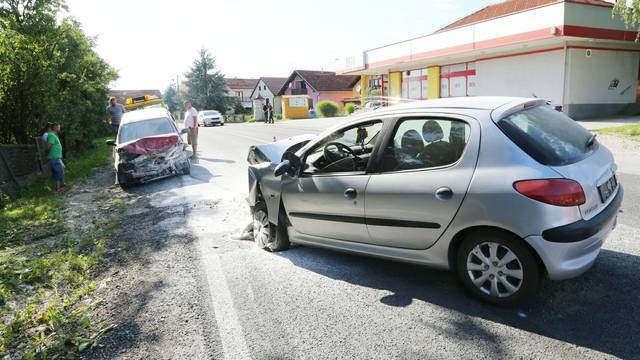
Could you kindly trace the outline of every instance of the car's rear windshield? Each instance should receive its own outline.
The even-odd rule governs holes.
[[[147,120],[125,124],[120,127],[119,134],[119,142],[120,144],[145,137],[176,133],[174,127],[168,118],[159,118],[155,119]]]
[[[589,156],[598,146],[596,142],[592,141],[592,134],[569,117],[555,110],[542,106],[538,106],[515,113],[501,120],[497,124],[500,129],[518,146],[533,158],[542,164],[552,166],[561,166],[575,163]]]

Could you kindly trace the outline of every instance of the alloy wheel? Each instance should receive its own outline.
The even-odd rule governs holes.
[[[263,248],[267,246],[270,241],[271,231],[271,225],[269,222],[268,217],[266,212],[262,210],[259,210],[254,213],[253,224],[253,232],[254,240],[259,246]]]
[[[467,273],[472,282],[479,290],[487,295],[498,298],[503,298],[511,296],[518,292],[522,285],[523,281],[523,267],[521,262],[515,253],[505,245],[495,242],[483,242],[475,246],[468,254],[466,266]]]

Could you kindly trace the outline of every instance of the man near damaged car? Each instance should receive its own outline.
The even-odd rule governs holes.
[[[191,158],[195,158],[197,155],[198,133],[198,124],[197,120],[198,112],[191,104],[189,100],[183,102],[185,113],[184,120],[184,124],[188,129],[188,142],[192,147],[193,153]]]

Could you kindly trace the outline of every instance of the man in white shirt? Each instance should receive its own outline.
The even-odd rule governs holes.
[[[185,127],[189,128],[188,135],[188,142],[192,147],[193,152],[192,157],[195,158],[197,154],[198,132],[198,127],[197,118],[198,114],[197,110],[193,107],[189,101],[185,101],[183,102],[185,112],[184,121]]]

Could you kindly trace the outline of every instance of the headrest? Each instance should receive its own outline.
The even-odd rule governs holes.
[[[440,140],[444,138],[444,134],[442,129],[438,122],[434,120],[429,120],[424,123],[422,130],[424,141],[429,143]]]
[[[408,150],[410,149],[420,151],[424,148],[424,143],[418,131],[412,129],[406,131],[403,135],[401,141],[401,146],[403,150]]]

